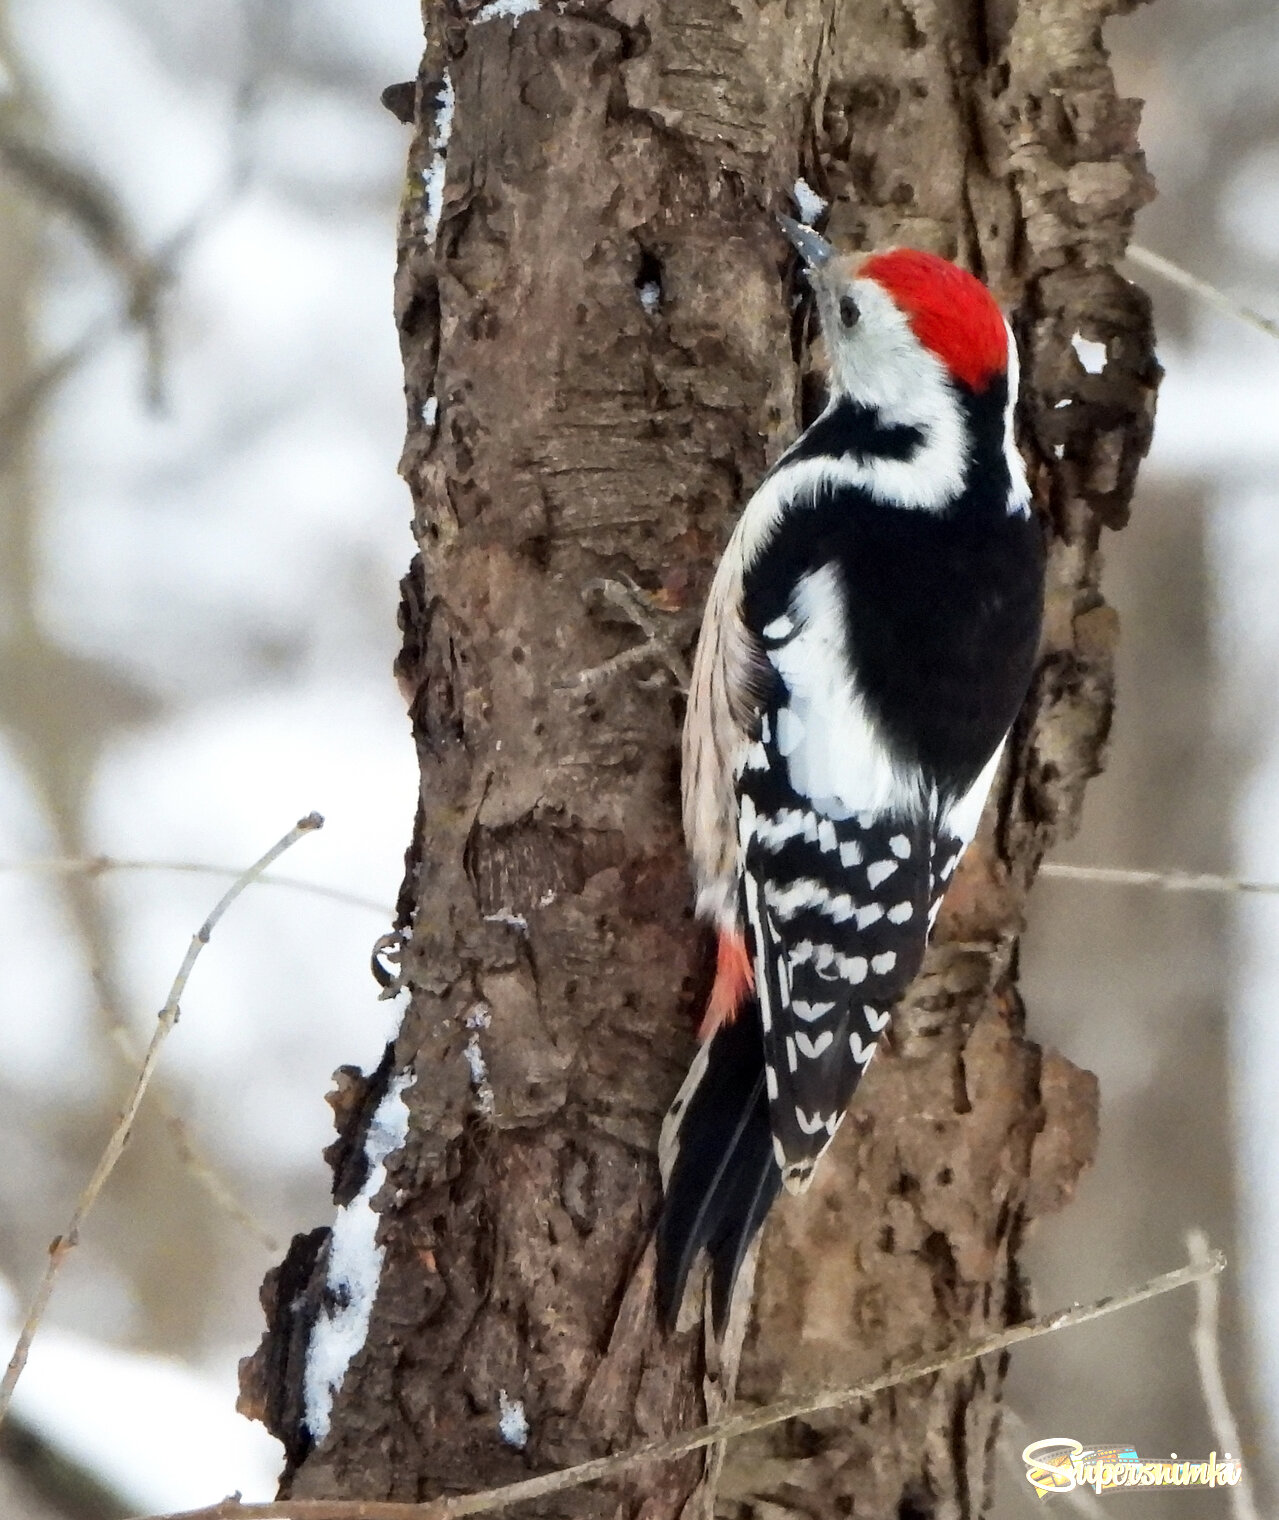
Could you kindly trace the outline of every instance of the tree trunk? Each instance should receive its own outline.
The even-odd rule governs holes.
[[[1023,441],[1051,549],[1043,663],[982,833],[948,899],[927,965],[811,1194],[780,1205],[762,1248],[757,1311],[741,1356],[743,1398],[857,1377],[1026,1312],[1017,1252],[1029,1223],[1065,1200],[1094,1146],[1094,1079],[1026,1040],[1016,984],[1016,935],[1040,853],[1073,822],[1109,729],[1115,618],[1097,591],[1099,530],[1120,525],[1150,429],[1156,372],[1146,298],[1114,272],[1136,207],[1147,197],[1133,103],[1116,100],[1099,33],[1116,0],[664,0],[605,0],[542,10],[435,0],[429,13],[396,289],[410,417],[404,458],[421,552],[404,584],[401,666],[422,768],[421,806],[400,904],[407,1013],[384,1067],[371,1080],[345,1073],[335,1100],[337,1201],[376,1197],[384,1255],[370,1324],[317,1445],[305,1430],[307,1344],[344,1298],[328,1231],[301,1238],[264,1290],[270,1332],[245,1371],[244,1407],[266,1418],[289,1450],[283,1494],[415,1499],[500,1482],[696,1423],[732,1396],[737,1361],[692,1333],[667,1339],[654,1322],[650,1236],[659,1196],[654,1150],[660,1120],[685,1071],[709,974],[708,940],[693,924],[677,805],[680,695],[666,667],[687,658],[707,583],[736,513],[803,413],[804,314],[792,323],[788,252],[772,218],[800,174],[832,202],[827,232],[838,245],[924,245],[973,266],[1014,314],[1024,357]],[[723,1514],[892,1517],[974,1515],[986,1506],[1003,1360],[883,1397],[860,1413],[793,1424],[730,1451],[720,1487]],[[714,1482],[714,1462],[695,1457],[609,1490],[583,1489],[543,1506],[545,1514],[677,1517]],[[408,1138],[380,1174],[390,1115],[407,1073]],[[1106,344],[1105,371],[1088,375],[1070,345],[1073,334]],[[627,579],[648,595],[632,617],[619,612]]]

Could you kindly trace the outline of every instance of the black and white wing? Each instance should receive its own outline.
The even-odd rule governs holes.
[[[855,689],[847,663],[843,598],[837,565],[807,573],[788,600],[788,609],[758,631],[775,675],[756,741],[747,750],[738,781],[742,908],[752,952],[775,1156],[787,1188],[801,1192],[834,1134],[894,1007],[918,970],[928,935],[934,891],[935,804],[915,776],[899,763]]]

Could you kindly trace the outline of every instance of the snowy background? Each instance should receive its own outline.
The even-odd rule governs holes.
[[[152,1104],[57,1290],[15,1405],[20,1419],[140,1509],[193,1506],[233,1490],[268,1498],[279,1461],[276,1443],[233,1413],[236,1362],[259,1338],[258,1282],[291,1232],[328,1219],[325,1090],[338,1063],[375,1061],[391,1024],[367,970],[370,945],[386,927],[413,814],[417,767],[394,681],[396,584],[412,553],[407,492],[395,473],[404,416],[391,302],[396,207],[408,134],[378,103],[383,86],[414,75],[421,41],[415,0],[354,7],[331,0],[0,0],[0,1003],[0,1331],[12,1325],[128,1090],[120,1028],[142,1044],[192,932],[222,889],[218,880],[151,869],[84,875],[31,865],[86,857],[243,866],[311,808],[328,819],[279,869],[365,900],[362,905],[266,886],[239,902],[196,969]],[[1165,898],[1045,881],[1036,892],[1026,958],[1031,1029],[1103,1077],[1103,1157],[1074,1210],[1040,1234],[1035,1271],[1043,1305],[1106,1291],[1181,1260],[1181,1231],[1199,1222],[1233,1248],[1227,1372],[1259,1480],[1279,1432],[1279,1104],[1279,902]],[[1108,587],[1125,627],[1115,753],[1068,859],[1279,877],[1279,595],[1279,345],[1133,272],[1156,296],[1166,383],[1132,529],[1109,543]],[[1165,0],[1112,27],[1123,90],[1149,98],[1144,140],[1164,197],[1141,218],[1140,241],[1279,315],[1279,18],[1269,0]],[[1197,1452],[1201,1432],[1149,1407],[1148,1323],[1123,1368],[1104,1339],[1019,1365],[1010,1400],[1031,1434],[1139,1440],[1144,1453]],[[150,339],[129,316],[130,291],[157,260],[172,273]],[[24,1489],[7,1498],[0,1460],[0,1510],[18,1520],[51,1515]],[[80,177],[59,180],[13,147],[34,143]],[[1179,1304],[1159,1335],[1183,1345],[1191,1305]],[[1087,1425],[1112,1381],[1116,1429]],[[182,1162],[167,1115],[181,1115],[197,1165]],[[1194,1405],[1193,1368],[1178,1362],[1167,1375]],[[234,1221],[212,1195],[210,1175],[249,1216]],[[1007,1513],[1037,1513],[1027,1488]]]

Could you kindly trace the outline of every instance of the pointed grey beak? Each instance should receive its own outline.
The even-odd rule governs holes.
[[[834,255],[834,248],[823,238],[811,229],[802,225],[785,215],[779,215],[777,219],[782,229],[798,252],[808,268],[820,267]]]

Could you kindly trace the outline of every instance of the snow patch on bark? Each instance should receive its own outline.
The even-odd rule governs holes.
[[[483,1115],[488,1116],[493,1114],[495,1107],[495,1096],[488,1077],[488,1069],[480,1044],[479,1030],[488,1028],[491,1023],[491,1014],[487,1005],[481,1002],[466,1016],[466,1026],[473,1031],[463,1052],[470,1074],[471,1085],[475,1093],[477,1109]]]
[[[811,227],[827,208],[827,201],[814,191],[802,177],[795,181],[792,193],[799,213],[799,221]]]
[[[329,1432],[333,1398],[342,1384],[349,1364],[366,1340],[373,1305],[376,1298],[385,1250],[375,1241],[379,1216],[371,1204],[386,1181],[386,1161],[406,1142],[409,1114],[402,1095],[414,1081],[413,1072],[402,1072],[393,1078],[371,1121],[365,1143],[368,1176],[358,1195],[337,1212],[330,1237],[325,1302],[310,1335],[304,1378],[305,1424],[318,1444]]]
[[[499,1432],[504,1443],[518,1450],[525,1449],[529,1436],[529,1425],[522,1401],[509,1399],[506,1389],[499,1389]]]
[[[518,931],[523,934],[527,934],[528,930],[527,917],[508,908],[503,908],[495,912],[484,915],[485,922],[501,923]]]
[[[437,234],[443,207],[443,195],[445,182],[447,151],[452,132],[456,99],[451,77],[446,70],[440,92],[440,103],[435,115],[432,137],[432,154],[430,166],[424,173],[424,186],[426,207],[424,235],[427,242],[432,244]]]
[[[484,22],[505,17],[519,20],[522,16],[541,9],[540,0],[493,0],[474,18],[476,22]]]
[[[1098,374],[1104,370],[1107,360],[1107,349],[1105,344],[1089,340],[1076,333],[1071,340],[1072,346],[1085,371],[1090,374]]]

